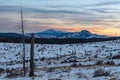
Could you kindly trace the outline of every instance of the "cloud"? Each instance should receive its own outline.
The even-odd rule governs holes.
[[[0,6],[0,12],[16,12],[20,11],[20,7],[18,6]]]
[[[68,10],[58,9],[54,10],[50,9],[41,9],[31,8],[23,7],[23,10],[25,10],[25,12],[30,12],[37,13],[41,14],[39,13],[43,14],[41,13],[54,14],[74,14],[87,15],[94,15],[94,14],[87,12],[82,11]],[[16,6],[0,6],[0,12],[20,12],[20,8],[22,7]]]
[[[104,6],[105,4],[110,5],[110,4],[114,4],[116,3],[98,3],[100,4],[86,5],[79,6],[73,5],[64,5],[56,6],[56,8],[53,4],[53,6],[42,7],[42,8],[23,7],[24,17],[25,22],[26,32],[39,32],[39,31],[51,28],[59,29],[61,30],[65,29],[67,31],[78,31],[76,30],[87,28],[91,30],[91,28],[102,27],[100,28],[104,29],[104,27],[111,27],[118,26],[120,19],[118,15],[116,14],[120,13],[120,9],[115,7],[111,8],[112,7],[94,7],[97,6]],[[0,6],[0,17],[3,17],[1,18],[0,19],[0,25],[6,27],[6,29],[8,29],[12,27],[9,31],[13,29],[13,26],[15,26],[16,22],[19,22],[20,18],[20,7],[18,6]],[[5,28],[3,28],[1,29],[5,31]],[[6,18],[5,20],[3,19]],[[87,26],[89,27],[84,27]]]
[[[18,26],[16,19],[13,18],[13,19],[6,18],[2,17],[0,17],[0,32],[8,32],[17,31],[17,24]]]
[[[104,2],[96,4],[88,5],[84,5],[87,7],[91,7],[100,6],[113,5],[120,5],[120,1],[106,1],[108,2]]]

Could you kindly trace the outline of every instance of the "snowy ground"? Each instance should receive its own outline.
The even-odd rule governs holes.
[[[22,78],[21,76],[22,70],[22,44],[8,43],[0,43],[0,80],[119,80],[120,78],[119,73],[120,75],[120,40],[113,40],[115,41],[97,42],[92,43],[76,44],[66,44],[62,45],[54,44],[35,44],[35,76],[37,76],[33,79],[32,79],[28,77],[29,73],[30,46],[30,44],[26,44],[26,60],[27,72],[27,76],[26,78]]]

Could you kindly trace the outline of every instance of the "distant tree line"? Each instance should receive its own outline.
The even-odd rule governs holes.
[[[58,39],[52,38],[54,39],[40,38],[35,38],[35,43],[42,44],[68,44],[81,43],[95,42],[107,41],[120,39],[120,37],[112,37],[108,38],[97,38],[83,39],[70,38],[62,39]],[[22,38],[21,37],[17,38],[19,37],[0,37],[0,42],[14,43],[22,43]],[[30,43],[30,38],[28,37],[26,37],[25,40],[26,43]]]

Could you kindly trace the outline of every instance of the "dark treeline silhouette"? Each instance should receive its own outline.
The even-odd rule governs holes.
[[[120,37],[111,37],[109,38],[97,38],[83,39],[76,39],[72,38],[62,39],[53,39],[39,38],[35,38],[35,43],[42,44],[68,44],[81,43],[95,42],[107,41],[120,39]],[[22,38],[21,37],[17,38],[19,37],[0,37],[0,42],[14,43],[22,43]],[[26,37],[25,40],[26,43],[30,43],[30,38],[28,37]]]

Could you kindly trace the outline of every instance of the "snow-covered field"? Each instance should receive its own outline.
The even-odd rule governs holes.
[[[22,44],[8,43],[0,43],[0,79],[3,80],[47,80],[119,80],[120,78],[120,40],[113,40],[115,41],[97,42],[92,43],[76,44],[66,44],[62,45],[54,44],[35,44],[35,55],[34,53],[35,59],[35,78],[33,79],[29,78],[29,68],[30,50],[30,44],[26,44],[26,60],[27,74],[26,78],[21,77],[22,71]]]

